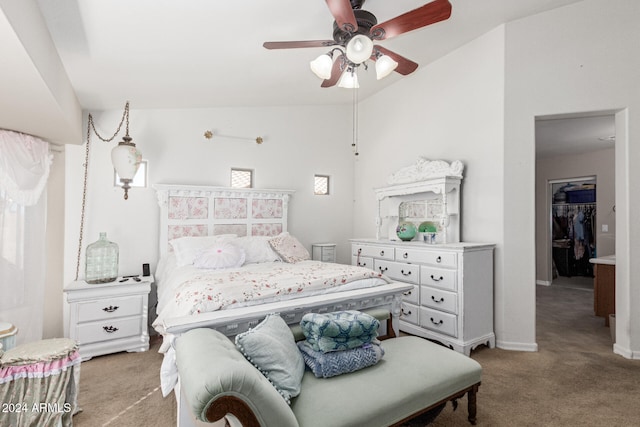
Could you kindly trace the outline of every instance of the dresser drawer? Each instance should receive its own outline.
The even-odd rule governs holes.
[[[418,285],[414,285],[412,289],[407,291],[403,293],[403,298],[401,299],[405,302],[406,302],[418,305],[420,300],[419,296],[420,294],[420,288]]]
[[[455,293],[429,287],[423,286],[420,291],[421,301],[421,305],[449,312],[454,314],[458,314],[457,299],[457,294]]]
[[[457,258],[455,253],[409,248],[395,248],[395,259],[398,261],[413,263],[429,264],[438,266],[455,268],[457,264],[456,265]]]
[[[370,257],[390,260],[394,259],[394,247],[379,246],[367,245],[354,244],[352,247],[354,256],[360,255],[362,257]]]
[[[374,263],[373,258],[369,257],[356,256],[352,256],[352,265],[364,267],[369,268],[373,270],[374,268]]]
[[[127,318],[111,319],[81,324],[77,326],[77,335],[75,338],[81,345],[112,340],[134,336],[138,336],[142,334],[141,325],[142,321],[140,316]]]
[[[420,320],[420,325],[425,328],[442,333],[443,334],[457,338],[457,316],[452,314],[430,309],[425,307],[421,307],[419,316]]]
[[[374,259],[374,270],[387,276],[392,279],[410,283],[419,283],[419,266],[410,264],[406,264],[376,259]]]
[[[456,274],[456,270],[448,270],[430,267],[428,266],[421,266],[420,277],[420,283],[424,285],[433,286],[452,291],[457,291]]]
[[[407,322],[418,325],[419,317],[419,308],[415,305],[404,302],[401,302],[401,308],[400,319]]]
[[[95,320],[116,318],[129,316],[133,316],[142,314],[143,306],[142,301],[143,295],[137,295],[118,298],[108,298],[77,303],[78,317],[78,323],[90,322]]]

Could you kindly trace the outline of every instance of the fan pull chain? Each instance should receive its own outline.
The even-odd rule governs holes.
[[[358,145],[358,89],[357,87],[353,89],[353,136],[352,147],[355,156],[359,156]],[[355,73],[355,69],[353,72]]]

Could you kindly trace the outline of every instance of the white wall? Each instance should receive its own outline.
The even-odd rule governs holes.
[[[535,342],[535,197],[535,116],[594,111],[623,111],[616,115],[616,189],[617,323],[617,341],[615,351],[629,357],[640,357],[640,265],[630,263],[630,259],[636,259],[639,251],[640,223],[629,220],[640,216],[640,193],[629,184],[639,182],[640,170],[629,167],[640,159],[640,147],[636,140],[640,134],[640,94],[637,82],[640,56],[636,41],[640,39],[640,3],[634,0],[587,0],[508,24],[506,34],[506,81],[504,159],[505,176],[504,189],[505,199],[516,194],[526,195],[505,203],[504,248],[505,282],[505,298],[501,305],[505,326],[501,340],[516,343]]]
[[[131,100],[130,135],[149,163],[149,184],[166,183],[229,186],[231,167],[255,169],[255,188],[296,189],[290,203],[289,231],[301,240],[309,250],[312,242],[334,242],[338,244],[339,261],[350,262],[347,250],[347,239],[351,236],[353,164],[350,142],[350,109],[344,106],[279,108],[229,108],[178,110],[135,110],[135,100]],[[109,239],[119,244],[120,254],[120,274],[141,274],[141,263],[150,263],[154,272],[158,255],[158,223],[159,209],[153,188],[130,190],[129,200],[124,201],[122,189],[112,187],[113,173],[109,152],[121,138],[117,138],[111,143],[105,143],[92,135],[83,251],[89,243],[97,240],[99,232],[106,231]],[[65,282],[73,281],[75,277],[82,190],[85,147],[67,147]],[[123,111],[91,112],[99,133],[107,138],[113,135]],[[331,196],[313,196],[313,174],[329,174],[331,181]],[[247,137],[249,141],[220,137],[208,140],[204,136],[205,130],[213,130],[222,136]],[[252,142],[258,135],[265,139],[262,145]],[[84,277],[84,254],[79,277]]]
[[[413,164],[420,155],[430,159],[461,160],[465,166],[461,195],[462,226],[461,235],[463,241],[495,243],[496,316],[501,315],[503,281],[501,272],[503,245],[503,179],[504,53],[504,27],[501,26],[434,63],[424,65],[416,72],[362,103],[360,115],[364,122],[361,126],[360,155],[356,165],[356,202],[354,216],[354,232],[357,237],[375,237],[376,202],[373,189],[385,186],[386,178],[401,167]],[[496,322],[496,337],[503,335],[502,324]]]
[[[536,164],[536,283],[552,284],[551,253],[551,237],[550,223],[551,201],[552,195],[549,190],[549,181],[591,176],[596,176],[596,203],[597,211],[595,228],[596,232],[595,236],[597,256],[602,256],[615,254],[616,215],[614,210],[615,200],[615,148],[580,154],[558,156],[550,158],[538,159]],[[608,225],[608,232],[601,232],[603,223]]]

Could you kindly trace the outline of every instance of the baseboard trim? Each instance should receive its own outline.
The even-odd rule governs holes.
[[[549,281],[540,280],[536,280],[536,285],[547,286],[551,286],[552,283]]]
[[[613,348],[613,352],[627,359],[636,360],[640,360],[640,354],[639,352],[635,352],[629,349],[623,347],[616,343],[614,343]]]
[[[526,343],[508,342],[497,340],[495,346],[501,349],[513,351],[534,352],[538,352],[538,347],[537,343]]]

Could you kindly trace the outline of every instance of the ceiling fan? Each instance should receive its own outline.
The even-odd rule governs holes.
[[[268,49],[279,49],[325,47],[333,47],[330,51],[311,62],[311,70],[322,79],[321,87],[331,87],[337,84],[342,87],[358,87],[355,69],[370,59],[376,61],[376,72],[378,80],[394,71],[406,76],[417,69],[418,64],[379,45],[374,45],[374,42],[381,41],[448,19],[452,8],[449,0],[435,0],[422,6],[379,24],[373,14],[361,8],[366,0],[325,0],[335,20],[333,26],[333,40],[321,40],[266,42],[262,45]],[[337,52],[338,55],[334,62],[333,54]]]

